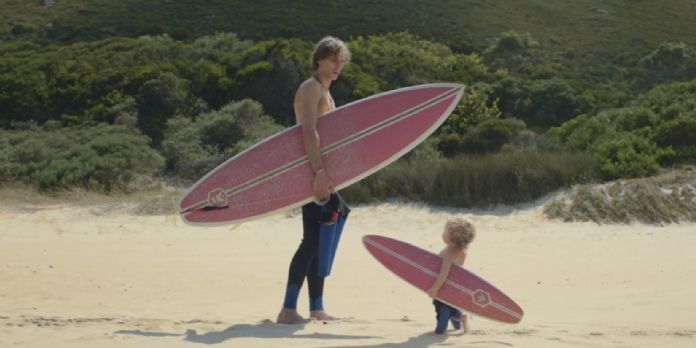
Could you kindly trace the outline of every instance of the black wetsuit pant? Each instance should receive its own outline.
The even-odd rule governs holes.
[[[284,307],[295,309],[298,295],[306,276],[307,280],[310,300],[310,308],[313,310],[319,310],[323,309],[322,299],[324,283],[324,277],[318,277],[318,255],[320,224],[319,220],[321,216],[320,212],[321,206],[311,202],[302,207],[303,233],[303,238],[291,262],[289,271],[288,282]]]

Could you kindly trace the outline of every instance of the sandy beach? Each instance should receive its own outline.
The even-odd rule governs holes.
[[[326,281],[324,301],[328,313],[344,318],[338,322],[315,321],[302,325],[281,325],[273,323],[282,303],[289,262],[301,238],[301,220],[298,214],[282,213],[240,225],[209,228],[186,226],[176,215],[160,216],[135,215],[124,209],[62,205],[0,205],[0,347],[288,347],[586,347],[695,347],[696,337],[696,225],[597,225],[593,223],[564,223],[543,218],[541,205],[485,211],[443,209],[411,204],[389,203],[355,207],[346,227],[332,274]],[[471,247],[465,267],[499,287],[525,308],[525,318],[514,326],[475,316],[469,334],[433,335],[434,311],[429,298],[382,267],[362,246],[361,236],[380,233],[436,252],[442,247],[440,232],[445,219],[452,214],[464,214],[478,225],[478,235]],[[301,314],[308,315],[306,285],[297,304]]]

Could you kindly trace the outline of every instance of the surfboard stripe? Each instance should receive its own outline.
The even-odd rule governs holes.
[[[439,274],[403,256],[375,241],[370,238],[364,238],[365,242],[384,252],[386,254],[420,271],[436,279]],[[485,306],[491,305],[500,311],[505,313],[517,319],[521,319],[521,314],[511,310],[508,308],[496,302],[492,300]],[[481,289],[473,290],[469,289],[448,279],[447,278],[446,283],[451,286],[469,296],[473,297],[475,292]],[[454,306],[448,303],[450,306]]]
[[[320,150],[320,154],[323,155],[334,151],[390,126],[398,122],[433,106],[460,92],[460,88],[454,88],[442,94],[386,119],[359,132],[328,145]],[[308,156],[305,155],[301,157],[265,174],[242,183],[224,191],[229,196],[233,195],[255,186],[293,169],[303,165],[308,162]],[[192,211],[198,209],[213,207],[207,200],[203,200],[184,209],[180,210],[179,214],[184,214]]]

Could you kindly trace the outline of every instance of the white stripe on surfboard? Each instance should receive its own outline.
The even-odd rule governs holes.
[[[388,248],[369,238],[363,239],[368,243],[400,261],[413,267],[434,278],[438,277],[438,274],[429,269],[410,260]],[[518,313],[492,300],[489,295],[490,300],[489,304],[501,311],[515,318],[521,319],[521,315]],[[455,288],[472,297],[475,292],[467,288],[448,279],[447,278],[446,283]],[[475,299],[473,304],[476,304]]]
[[[417,113],[435,105],[460,91],[460,88],[454,88],[444,93],[415,106],[367,128],[357,133],[344,138],[321,149],[319,154],[324,155],[342,147],[350,144],[372,134],[392,125]],[[272,171],[258,177],[249,180],[234,187],[223,191],[228,196],[233,195],[298,167],[304,164],[308,161],[308,157],[305,155]],[[183,214],[198,209],[210,206],[208,201],[206,200],[191,205],[185,209],[183,209],[178,213]]]

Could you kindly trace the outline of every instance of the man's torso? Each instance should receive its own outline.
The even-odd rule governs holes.
[[[322,92],[321,97],[317,106],[317,115],[320,116],[329,112],[336,108],[335,103],[333,99],[330,94],[329,90],[323,86],[313,77],[303,82],[301,86],[299,87],[295,97],[294,103],[294,107],[296,119],[296,124],[301,124],[303,120],[302,121],[303,109],[302,111],[303,106],[302,102],[306,88],[306,84],[318,84]]]

